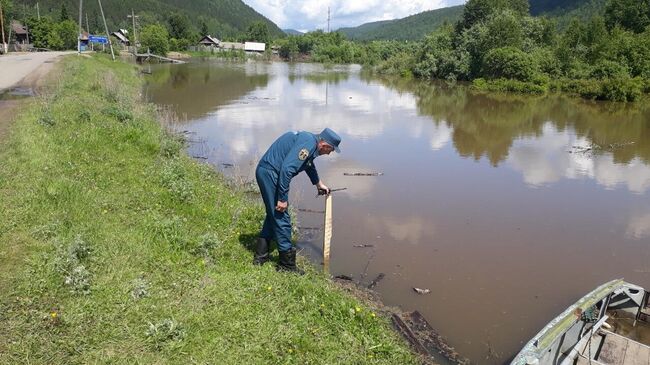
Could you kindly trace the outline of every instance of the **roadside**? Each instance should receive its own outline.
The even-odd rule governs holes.
[[[374,305],[350,295],[311,266],[304,277],[276,272],[274,266],[253,267],[251,249],[264,213],[260,204],[206,165],[197,164],[184,154],[182,140],[161,130],[153,106],[140,101],[141,80],[135,67],[99,56],[91,58],[67,57],[57,67],[58,81],[17,117],[10,139],[0,146],[0,197],[4,205],[0,213],[0,253],[18,245],[24,253],[20,263],[3,270],[13,271],[2,276],[11,281],[0,293],[0,363],[210,363],[237,364],[241,363],[354,364],[415,364],[417,360]]]
[[[45,77],[51,69],[53,65],[60,56],[75,53],[73,52],[44,52],[42,53],[24,53],[4,55],[0,56],[0,68],[2,71],[0,74],[0,142],[4,139],[14,116],[14,113],[19,106],[23,104],[24,99],[4,98],[1,96],[9,89],[15,87],[19,87],[28,91],[34,94],[38,94],[40,89],[44,86],[45,81]]]

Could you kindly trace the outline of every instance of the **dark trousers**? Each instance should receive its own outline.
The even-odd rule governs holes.
[[[286,251],[290,250],[292,246],[291,239],[291,221],[288,211],[283,212],[279,212],[275,209],[277,202],[277,194],[278,174],[273,170],[258,166],[256,170],[256,180],[262,196],[266,211],[266,215],[260,237],[265,238],[269,240],[276,239],[279,251]]]

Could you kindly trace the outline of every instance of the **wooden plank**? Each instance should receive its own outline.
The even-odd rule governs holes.
[[[594,359],[591,360],[591,361],[586,357],[582,355],[579,355],[577,358],[576,365],[606,365]]]
[[[634,341],[629,341],[627,347],[625,357],[625,365],[648,365],[650,362],[650,349]]]
[[[332,233],[332,196],[327,194],[326,199],[325,215],[324,226],[323,251],[323,255],[324,269],[327,273],[329,271],[330,253],[330,249]]]
[[[628,345],[628,341],[624,338],[619,336],[614,336],[608,335],[606,337],[598,359],[601,362],[610,365],[620,365],[624,364],[625,354]]]

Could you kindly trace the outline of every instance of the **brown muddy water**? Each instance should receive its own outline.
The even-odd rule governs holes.
[[[348,188],[334,196],[331,274],[348,274],[366,285],[382,272],[386,277],[375,287],[386,304],[419,311],[458,351],[478,364],[505,364],[543,325],[584,294],[607,280],[619,278],[650,288],[650,106],[642,102],[634,106],[591,102],[554,96],[541,98],[478,94],[464,88],[414,81],[373,78],[356,66],[327,67],[311,64],[253,63],[240,64],[213,62],[153,66],[146,92],[152,102],[169,106],[188,120],[180,128],[191,132],[189,153],[206,160],[227,174],[253,179],[255,163],[277,136],[288,130],[318,131],[328,126],[342,135],[342,154],[317,158],[316,163],[323,181],[332,188]],[[298,224],[303,234],[299,247],[318,263],[323,215],[299,210]],[[318,211],[325,207],[306,176],[300,175],[292,183],[290,203],[299,208]],[[356,172],[381,172],[381,176],[344,176]],[[418,295],[412,287],[431,289],[429,295]]]

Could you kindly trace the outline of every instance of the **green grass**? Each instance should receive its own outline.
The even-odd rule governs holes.
[[[387,320],[311,268],[304,277],[276,272],[273,266],[253,267],[250,248],[264,215],[257,198],[249,198],[208,166],[195,163],[184,155],[182,142],[166,133],[157,121],[155,107],[138,100],[142,84],[135,67],[98,58],[68,57],[57,66],[50,89],[42,96],[30,103],[13,125],[11,135],[0,146],[0,323],[0,362],[41,364],[132,363],[305,364],[409,364],[417,361],[400,338],[390,328]]]

